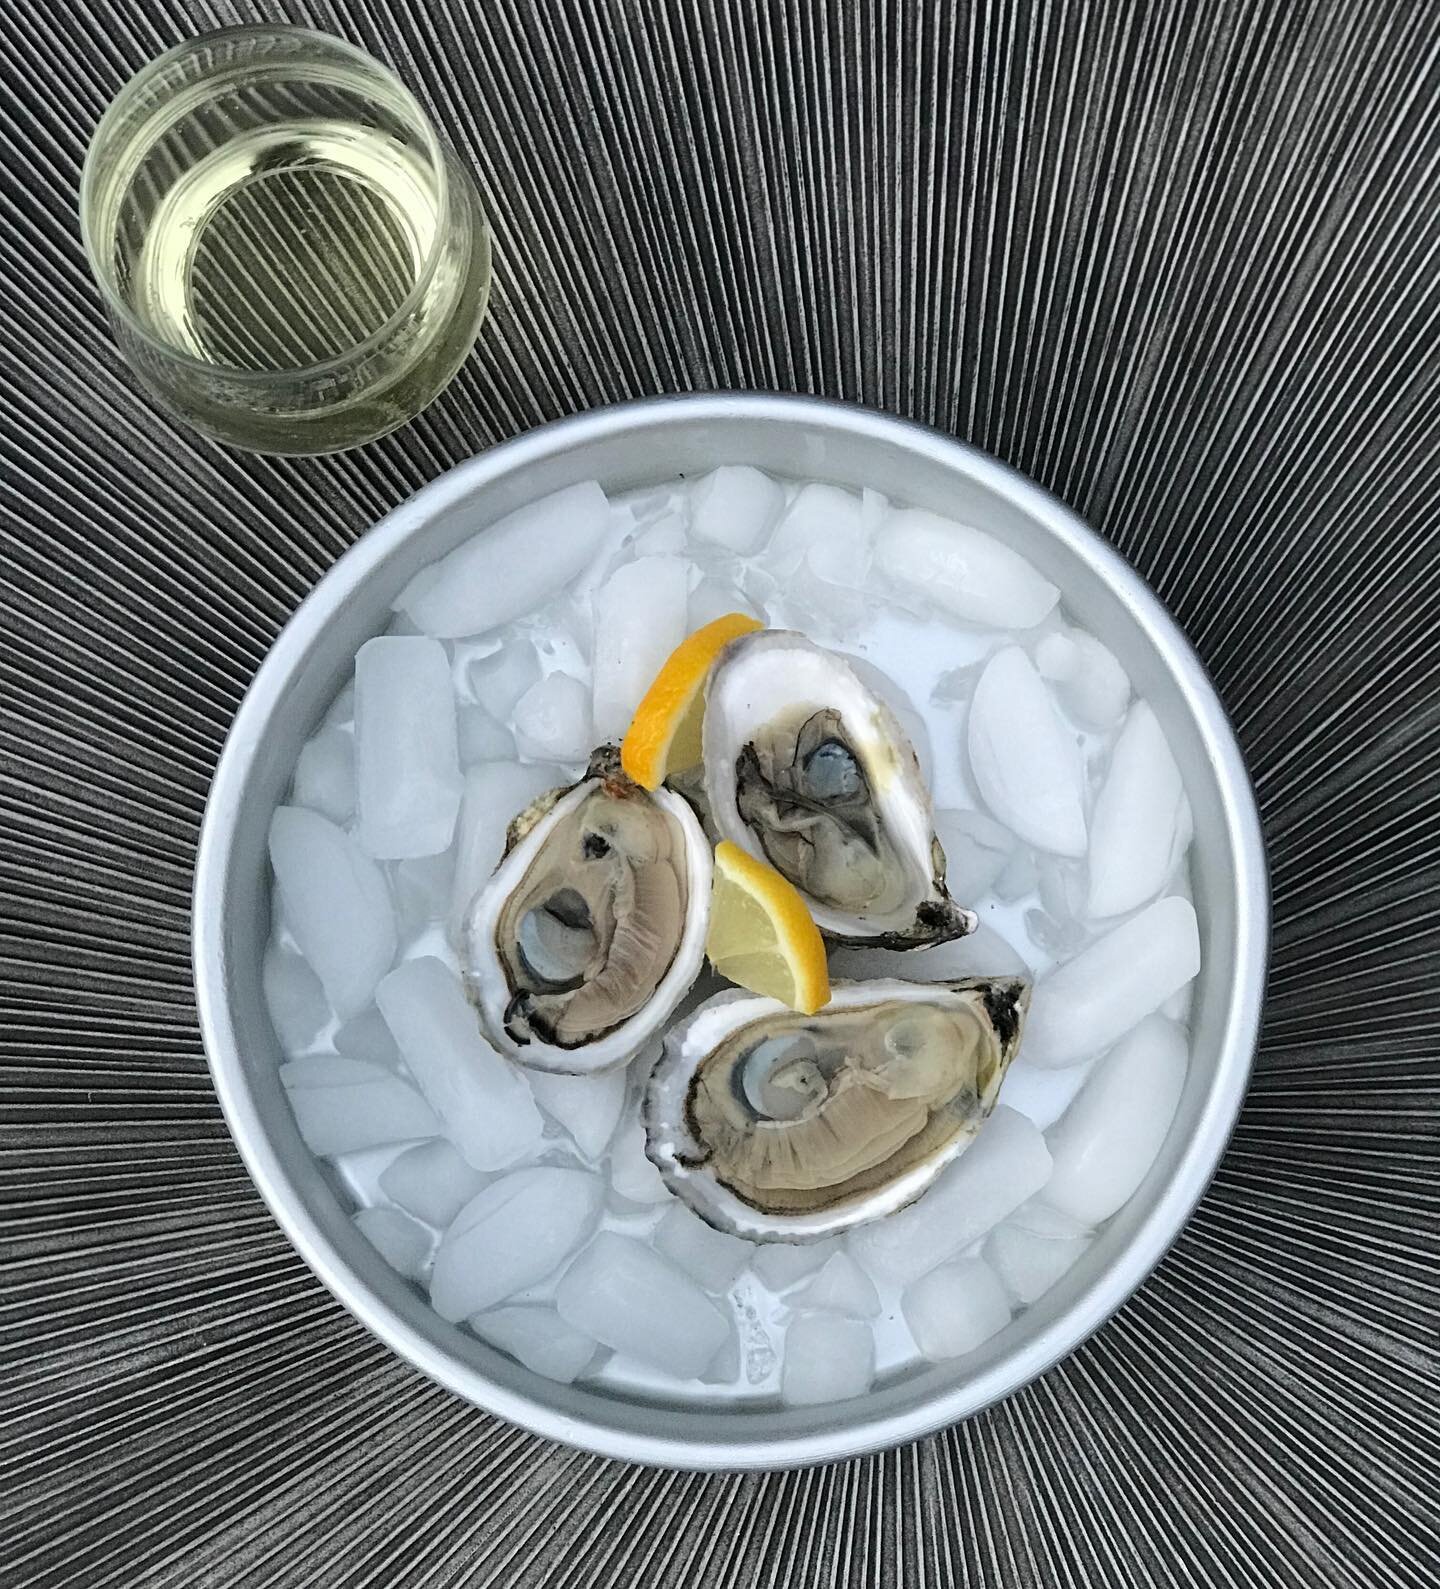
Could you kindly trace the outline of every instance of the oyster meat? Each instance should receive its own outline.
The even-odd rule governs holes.
[[[903,949],[943,941],[974,931],[976,917],[955,903],[945,888],[945,855],[934,834],[930,798],[912,747],[892,710],[867,687],[845,660],[790,631],[768,630],[741,637],[723,652],[707,683],[703,739],[705,801],[714,830],[778,869],[802,892],[821,931],[834,941]]]
[[[490,1042],[525,1066],[552,1072],[586,1074],[626,1062],[661,1030],[702,969],[712,878],[712,849],[684,799],[663,789],[650,794],[625,777],[611,748],[596,753],[585,781],[544,796],[513,822],[502,862],[465,914],[463,968],[466,987]]]
[[[914,1200],[977,1134],[995,1104],[1003,1076],[1019,1045],[1031,988],[1020,978],[967,978],[933,985],[896,980],[836,984],[830,1004],[813,1017],[799,1014],[771,999],[745,994],[720,994],[671,1034],[648,1083],[644,1103],[647,1152],[672,1190],[713,1227],[753,1240],[813,1241],[887,1214]]]

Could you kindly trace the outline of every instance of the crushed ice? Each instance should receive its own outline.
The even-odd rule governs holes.
[[[612,499],[589,482],[520,508],[419,573],[401,593],[390,632],[361,646],[354,671],[302,751],[269,837],[278,905],[262,977],[296,1124],[309,1149],[334,1165],[357,1203],[356,1228],[395,1271],[426,1289],[436,1310],[540,1375],[663,1392],[833,1404],[913,1362],[975,1354],[1067,1276],[1152,1170],[1177,1107],[1189,1060],[1185,1020],[1201,941],[1188,885],[1189,803],[1161,724],[1107,646],[1066,619],[1058,590],[1019,552],[978,527],[823,483],[789,484],[734,464],[700,478]],[[510,819],[543,792],[575,778],[596,742],[619,736],[654,672],[687,631],[737,609],[843,649],[911,735],[931,786],[954,894],[982,915],[973,937],[906,956],[865,948],[836,951],[831,970],[850,977],[1029,973],[1038,979],[1027,1033],[995,1114],[972,1145],[912,1207],[836,1241],[755,1246],[712,1230],[670,1195],[645,1154],[637,1091],[653,1051],[603,1077],[532,1076],[499,1058],[482,1039],[457,975],[456,938],[465,905],[499,860]]]

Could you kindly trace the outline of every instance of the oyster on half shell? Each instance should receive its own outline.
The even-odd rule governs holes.
[[[945,887],[945,855],[934,834],[930,797],[912,747],[892,710],[868,688],[844,659],[791,631],[769,630],[740,637],[724,650],[707,682],[703,738],[704,786],[709,817],[717,833],[775,867],[801,891],[820,930],[834,941],[904,948],[945,941],[975,930],[976,916],[953,901]]]
[[[612,747],[596,752],[584,781],[543,796],[511,824],[505,855],[469,908],[464,925],[463,977],[486,1035],[497,1048],[527,1067],[558,1073],[587,1074],[626,1062],[659,1033],[702,969],[712,881],[712,851],[694,814],[683,798],[663,789],[650,794],[623,775]]]
[[[917,1198],[978,1133],[995,1103],[1004,1074],[1019,1045],[1031,988],[1020,978],[969,978],[931,985],[896,980],[836,984],[830,1004],[814,1016],[799,1015],[770,998],[722,993],[668,1037],[643,1099],[648,1153],[671,1189],[713,1227],[756,1241],[813,1241],[891,1213]]]

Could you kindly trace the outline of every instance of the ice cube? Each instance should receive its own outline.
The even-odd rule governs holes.
[[[1030,848],[1022,846],[1016,849],[992,884],[992,890],[999,901],[1012,903],[1035,892],[1038,886],[1038,871],[1036,855]]]
[[[544,1126],[522,1071],[501,1058],[482,1037],[474,1010],[453,973],[436,957],[424,956],[403,963],[377,986],[376,1001],[398,1044],[404,1061],[440,1120],[445,1133],[474,1168],[484,1170],[502,1169],[538,1150]]]
[[[1155,896],[1175,869],[1186,833],[1187,804],[1180,774],[1158,721],[1147,704],[1139,700],[1131,710],[1114,746],[1109,772],[1096,803],[1091,826],[1089,912],[1096,917],[1114,916],[1133,909]]]
[[[1058,960],[1069,958],[1083,946],[1089,934],[1078,922],[1059,920],[1040,910],[1032,909],[1024,913],[1023,920],[1026,931],[1031,941],[1043,954]]]
[[[294,803],[317,811],[339,825],[344,825],[354,814],[356,807],[356,777],[355,744],[353,734],[327,727],[303,746],[297,760],[292,790]]]
[[[457,711],[457,744],[462,767],[468,769],[485,762],[513,760],[516,754],[514,737],[509,728],[495,719],[486,708],[479,706],[466,706]]]
[[[975,689],[990,657],[994,652],[992,648],[981,658],[947,670],[939,676],[932,689],[930,697],[932,704],[943,706],[968,706],[973,699]]]
[[[671,545],[670,550],[681,550],[692,518],[691,493],[682,483],[657,487],[631,496],[625,504],[633,517],[635,531],[633,545],[637,546],[648,537],[673,541],[676,533],[680,534],[680,547]]]
[[[345,1022],[336,1032],[334,1041],[337,1052],[349,1058],[366,1061],[393,1070],[400,1065],[400,1055],[392,1034],[378,1010],[372,1005],[367,1010]]]
[[[561,768],[550,765],[523,765],[507,761],[478,765],[466,774],[457,832],[455,873],[452,885],[449,918],[449,937],[458,945],[464,916],[477,893],[501,860],[509,824],[542,794],[568,782]]]
[[[483,1339],[505,1351],[531,1371],[561,1383],[570,1383],[587,1368],[597,1350],[597,1342],[564,1322],[552,1308],[540,1306],[506,1306],[478,1314],[469,1320],[471,1329]]]
[[[372,1001],[375,985],[391,964],[397,948],[396,922],[389,889],[381,870],[352,837],[318,813],[297,807],[280,807],[270,823],[269,848],[285,920],[310,968],[316,973],[336,1014],[343,1020],[362,1011]]]
[[[553,1271],[540,1281],[514,1292],[508,1300],[511,1305],[546,1306],[553,1308],[555,1294],[564,1266]]]
[[[636,536],[634,544],[638,556],[664,555],[678,555],[686,549],[686,530],[683,518],[677,515],[649,525]]]
[[[1159,1012],[1167,1018],[1183,1026],[1188,1023],[1193,1001],[1195,984],[1190,982],[1159,1007]]]
[[[594,599],[595,637],[593,664],[593,713],[595,734],[600,742],[619,739],[625,732],[636,707],[672,651],[678,646],[686,634],[688,591],[687,563],[678,557],[652,556],[622,566],[596,591]]]
[[[379,1176],[379,1187],[388,1199],[427,1224],[442,1229],[450,1224],[461,1209],[483,1189],[487,1178],[471,1167],[447,1139],[438,1138],[402,1152]]]
[[[1052,684],[1067,713],[1082,726],[1102,733],[1115,725],[1124,714],[1130,695],[1130,681],[1113,654],[1092,636],[1077,630],[1051,632],[1040,639],[1035,652],[1037,669]]]
[[[1040,622],[1057,603],[1059,592],[1023,556],[984,532],[921,509],[893,510],[877,533],[874,561],[894,584],[927,600],[965,622],[997,628],[1027,628]]]
[[[833,1255],[794,1300],[793,1306],[801,1310],[839,1313],[853,1318],[870,1320],[878,1317],[881,1311],[879,1295],[872,1280],[845,1252],[841,1251]]]
[[[730,1333],[730,1320],[692,1279],[639,1240],[603,1230],[564,1273],[554,1295],[561,1319],[607,1346],[684,1379],[694,1379],[707,1370]]]
[[[435,855],[392,863],[392,891],[396,901],[398,922],[403,936],[409,937],[446,918],[455,868],[455,852],[453,847]]]
[[[1005,826],[982,812],[968,809],[936,811],[934,817],[935,830],[945,854],[947,884],[955,898],[970,905],[989,894],[997,879],[1005,869],[1016,848],[1015,836]]]
[[[1057,685],[1065,683],[1076,676],[1081,666],[1081,651],[1074,637],[1062,629],[1049,631],[1040,636],[1034,647],[1034,658],[1037,670],[1047,682]]]
[[[981,921],[973,933],[962,938],[916,950],[898,951],[868,948],[839,948],[830,954],[831,977],[858,981],[897,977],[908,980],[941,981],[970,976],[1002,976],[1029,975],[1029,969],[1023,958],[996,929]]]
[[[1085,914],[1089,891],[1089,884],[1084,863],[1049,855],[1037,857],[1037,889],[1042,906],[1056,920],[1066,922],[1074,921]]]
[[[1016,1302],[1023,1305],[1036,1301],[1071,1269],[1089,1246],[1090,1236],[1059,1238],[1047,1237],[1025,1229],[1007,1221],[990,1234],[985,1249],[985,1258]]]
[[[690,593],[687,610],[687,630],[692,632],[719,618],[735,613],[758,617],[755,603],[736,586],[727,581],[714,578],[705,578]]]
[[[395,603],[427,634],[449,639],[480,634],[532,611],[582,572],[600,550],[610,524],[610,505],[597,483],[589,482],[566,488],[508,514],[414,577]]]
[[[1003,1082],[1003,1095],[1006,1105],[1023,1114],[1043,1131],[1062,1115],[1083,1083],[1090,1067],[1085,1063],[1060,1069],[1043,1068],[1026,1061],[1023,1040],[1020,1053],[1006,1072]]]
[[[1184,898],[1169,896],[1149,905],[1043,977],[1035,989],[1025,1031],[1023,1053],[1029,1063],[1063,1067],[1107,1048],[1196,976],[1201,962],[1198,926],[1193,906]]]
[[[1036,885],[1042,909],[1026,910],[1023,919],[1032,941],[1044,951],[1058,960],[1069,959],[1094,935],[1087,918],[1088,876],[1084,863],[1051,855],[1036,857]]]
[[[1053,1240],[1068,1240],[1093,1234],[1088,1224],[1058,1210],[1046,1203],[1043,1193],[1019,1206],[1006,1220],[1007,1226]]]
[[[623,1067],[597,1074],[572,1076],[534,1071],[530,1076],[532,1091],[544,1111],[568,1132],[583,1155],[593,1161],[598,1160],[613,1136],[625,1099],[627,1075]]]
[[[286,1089],[300,1134],[313,1154],[330,1156],[436,1135],[440,1125],[428,1104],[408,1082],[376,1065],[335,1056],[319,1055],[290,1061],[280,1067],[280,1078]]]
[[[534,642],[523,635],[511,634],[497,649],[467,662],[465,666],[465,686],[474,701],[500,723],[508,722],[518,701],[541,677],[542,667]]]
[[[434,855],[451,843],[462,790],[454,699],[448,656],[439,641],[418,637],[379,637],[363,644],[356,656],[355,744],[360,841],[369,854],[385,860]]]
[[[739,582],[751,609],[757,617],[773,626],[778,626],[782,594],[778,583],[753,557],[744,561],[740,568]]]
[[[615,1195],[632,1203],[647,1204],[663,1202],[671,1196],[655,1166],[645,1154],[645,1129],[638,1117],[622,1124],[611,1145],[610,1185]]]
[[[353,678],[338,693],[326,711],[322,720],[324,728],[350,729],[353,722],[354,698]]]
[[[431,1281],[431,1300],[437,1312],[451,1323],[484,1310],[545,1278],[569,1258],[593,1233],[602,1209],[603,1187],[599,1177],[583,1170],[535,1165],[495,1178],[464,1206],[447,1229],[436,1254]]]
[[[782,515],[763,554],[763,567],[784,585],[806,568],[824,582],[856,590],[864,584],[871,556],[859,496],[832,484],[813,482],[802,487]]]
[[[741,1378],[743,1364],[739,1328],[732,1314],[727,1338],[700,1377],[703,1383],[719,1385],[738,1385]]]
[[[1062,725],[1048,692],[1025,652],[1019,646],[1006,646],[992,655],[977,685],[968,718],[968,746],[971,771],[982,798],[992,814],[1030,845],[1064,855],[1081,856],[1086,848],[1084,764],[1073,732]]]
[[[287,1056],[301,1053],[312,1046],[331,1019],[330,1008],[319,980],[299,955],[281,949],[272,943],[264,953],[262,983],[266,1005],[282,1049]]]
[[[920,1277],[906,1290],[901,1304],[904,1316],[921,1354],[931,1361],[942,1361],[968,1354],[1000,1331],[1010,1320],[1010,1306],[1002,1283],[982,1259],[970,1258],[947,1263]]]
[[[787,1405],[828,1405],[863,1395],[873,1382],[875,1362],[874,1336],[868,1323],[831,1314],[808,1314],[797,1317],[786,1330],[782,1368],[781,1401]]]
[[[702,1375],[724,1344],[730,1327],[726,1316],[690,1277],[664,1259],[643,1242],[611,1232],[601,1232],[567,1269],[556,1291],[556,1303],[561,1319],[601,1343],[685,1380]]]
[[[880,528],[890,511],[890,504],[885,496],[873,488],[866,486],[861,492],[861,520],[867,540],[872,544]]]
[[[513,727],[516,746],[521,757],[531,761],[556,762],[575,764],[585,762],[596,741],[592,718],[590,690],[579,680],[565,672],[553,672],[529,689],[515,705]]]
[[[1001,1105],[983,1126],[974,1141],[918,1201],[883,1220],[851,1231],[846,1239],[850,1254],[876,1278],[907,1284],[976,1241],[1047,1183],[1051,1159],[1041,1132],[1025,1117]]]
[[[652,1238],[657,1251],[688,1274],[709,1292],[722,1293],[730,1287],[753,1253],[752,1244],[712,1228],[684,1206],[674,1203],[663,1216]]]
[[[769,534],[784,508],[783,487],[761,471],[747,465],[723,465],[696,483],[693,492],[692,535],[699,541],[717,543],[743,556],[755,551]]]
[[[389,1208],[373,1207],[359,1210],[354,1216],[354,1223],[389,1266],[408,1279],[416,1279],[422,1274],[429,1260],[433,1242],[432,1234],[402,1211]]]
[[[800,1244],[768,1242],[756,1246],[751,1266],[757,1277],[773,1291],[783,1291],[818,1270],[841,1249],[838,1240],[830,1238],[816,1243]]]
[[[1159,1152],[1177,1108],[1187,1069],[1187,1044],[1183,1032],[1161,1016],[1149,1016],[1097,1064],[1064,1115],[1046,1134],[1055,1165],[1043,1201],[1080,1221],[1095,1224],[1119,1210],[1145,1178]]]

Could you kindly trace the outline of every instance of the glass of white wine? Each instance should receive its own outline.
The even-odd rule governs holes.
[[[96,129],[81,181],[81,221],[86,250],[122,352],[144,386],[168,410],[218,441],[266,453],[315,454],[356,446],[407,422],[441,391],[472,348],[485,312],[490,282],[490,236],[474,183],[437,136],[415,98],[386,67],[339,39],[291,26],[224,29],[186,42],[147,65],[123,89]]]

